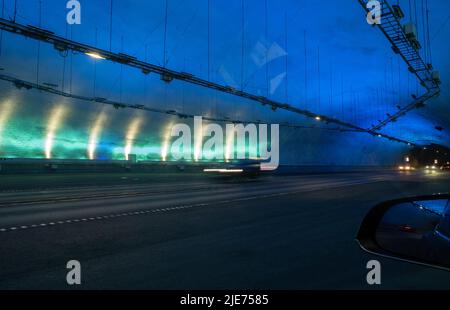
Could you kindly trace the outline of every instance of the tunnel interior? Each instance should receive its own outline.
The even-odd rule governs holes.
[[[92,1],[83,4],[83,18],[80,25],[67,25],[62,1],[44,0],[31,3],[3,0],[2,17],[51,31],[61,37],[119,53],[221,84],[236,89],[240,89],[322,115],[369,129],[394,113],[425,91],[400,57],[394,53],[383,35],[365,23],[359,4],[345,1],[339,11],[313,1],[298,2],[289,0],[278,2],[245,1],[217,2],[199,6],[196,2],[184,1],[178,5],[162,1],[142,2],[118,2],[111,8],[108,1]],[[0,50],[0,73],[67,93],[162,109],[179,113],[222,119],[225,127],[227,119],[280,125],[280,162],[284,165],[395,165],[416,148],[434,144],[445,145],[448,141],[448,87],[442,87],[442,94],[426,103],[425,108],[414,110],[383,128],[380,132],[410,142],[415,146],[352,130],[322,121],[320,117],[310,118],[279,109],[274,111],[264,105],[229,94],[178,81],[165,81],[158,75],[144,73],[127,65],[72,51],[60,51],[50,44],[2,31]],[[97,102],[74,99],[2,81],[0,85],[0,157],[6,159],[22,158],[39,159],[128,160],[130,155],[140,161],[170,161],[170,127],[182,121],[192,127],[192,122],[172,115],[115,107]],[[424,47],[419,53],[441,71],[441,80],[447,80],[448,57],[444,49],[433,50],[433,58]],[[435,47],[448,33],[448,28],[436,34]],[[436,21],[440,21],[443,10],[432,8]],[[425,24],[425,17],[419,14],[416,21],[417,25]],[[418,38],[426,41],[426,32],[418,29]],[[246,144],[247,149],[259,147]]]

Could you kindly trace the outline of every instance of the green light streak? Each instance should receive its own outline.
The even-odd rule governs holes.
[[[104,128],[107,119],[107,115],[103,110],[98,116],[95,121],[91,129],[88,146],[87,148],[88,158],[91,160],[95,159],[96,151],[99,142],[100,136]]]
[[[18,105],[13,100],[6,100],[0,103],[0,157],[8,158],[53,159],[72,159],[77,160],[86,159],[126,160],[129,154],[135,154],[138,161],[173,161],[178,150],[171,150],[173,139],[170,135],[174,121],[165,123],[162,131],[154,130],[149,134],[142,131],[147,119],[143,116],[133,116],[125,128],[106,128],[107,119],[112,118],[109,113],[93,111],[94,117],[89,125],[81,125],[71,118],[69,104],[60,104],[52,106],[42,118],[32,116],[40,113],[34,111],[25,103],[21,103],[20,114],[17,110]],[[216,149],[211,150],[203,150],[205,156],[219,158],[210,162],[222,162],[223,154],[219,154]],[[192,145],[192,161],[198,156],[199,150],[208,139],[204,137],[202,144]],[[254,151],[258,146],[249,146],[247,141],[246,146],[235,146],[235,152],[245,148],[248,155],[250,147]],[[224,142],[224,151],[233,141],[229,139]],[[144,141],[136,138],[144,136],[150,140]],[[110,129],[115,130],[107,135]],[[45,107],[39,111],[47,111]],[[149,142],[159,140],[159,143]],[[229,154],[232,158],[235,154]]]
[[[9,99],[8,99],[0,105],[0,153],[1,151],[2,143],[4,132],[5,129],[14,111],[14,107],[13,102]]]

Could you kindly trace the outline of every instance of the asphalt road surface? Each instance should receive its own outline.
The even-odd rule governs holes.
[[[262,178],[238,179],[191,178],[181,175],[171,178],[157,178],[150,182],[142,176],[134,176],[132,183],[108,182],[106,186],[82,186],[78,183],[62,182],[60,188],[46,189],[44,176],[33,184],[33,177],[15,177],[14,182],[19,191],[11,187],[0,193],[0,289],[376,289],[366,283],[366,263],[372,259],[380,260],[382,268],[382,289],[450,289],[450,272],[374,256],[361,250],[354,239],[365,214],[377,203],[396,198],[450,191],[450,175],[417,173],[405,174],[384,172],[297,176],[266,176]],[[82,286],[71,287],[66,284],[66,262],[77,259],[81,263]],[[21,180],[28,185],[21,187]]]

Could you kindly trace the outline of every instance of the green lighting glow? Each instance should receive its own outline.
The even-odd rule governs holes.
[[[9,99],[0,105],[0,152],[1,150],[3,137],[4,133],[3,133],[6,126],[7,126],[8,122],[12,115],[14,111],[14,106],[13,102]]]
[[[130,154],[137,154],[133,148],[133,144],[135,139],[139,132],[140,128],[142,124],[142,118],[138,117],[134,119],[133,119],[129,125],[126,134],[125,146],[124,153],[125,159],[128,160]]]
[[[144,146],[134,145],[133,147],[133,151],[132,153],[128,153],[128,155],[132,154],[136,155],[137,159],[137,160],[141,161],[150,160],[159,160],[160,158],[159,154],[161,153],[161,148],[158,146]],[[123,147],[115,147],[112,151],[112,159],[115,160],[128,160],[125,156],[127,150]]]
[[[50,113],[50,116],[47,123],[47,130],[45,142],[45,159],[52,159],[52,151],[56,134],[61,125],[64,120],[64,118],[67,113],[65,106],[61,105],[56,105]]]
[[[88,154],[88,158],[91,160],[95,159],[95,155],[97,147],[99,142],[100,136],[105,125],[107,119],[107,115],[103,110],[98,116],[95,121],[91,129],[88,146],[87,152]]]
[[[124,118],[114,110],[107,110],[101,105],[90,110],[91,117],[85,113],[76,113],[77,109],[67,102],[61,102],[57,104],[43,103],[38,106],[18,99],[4,99],[0,104],[0,157],[7,158],[54,159],[95,160],[127,160],[130,154],[136,155],[138,161],[173,161],[180,150],[171,149],[176,137],[171,137],[171,131],[177,120],[169,119],[165,123],[158,119],[151,125],[147,120],[147,115],[132,115],[128,122],[124,122]],[[219,151],[225,150],[228,159],[233,158],[236,152],[244,148],[236,145],[234,140],[229,138],[224,142],[223,149],[201,150],[209,138],[204,137],[194,142],[191,149],[193,161],[205,161],[205,157],[214,157],[219,159],[212,161],[224,161],[223,156]],[[246,142],[245,151],[257,149],[257,145],[250,147]],[[203,158],[200,160],[200,151],[203,151]],[[231,155],[231,145],[235,146]],[[197,137],[204,132],[198,131]],[[162,132],[157,128],[163,128]]]

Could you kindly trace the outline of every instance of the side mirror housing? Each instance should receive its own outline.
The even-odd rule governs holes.
[[[416,197],[389,201],[379,204],[370,211],[364,219],[358,234],[357,239],[362,249],[371,253],[409,262],[450,270],[450,194]]]

